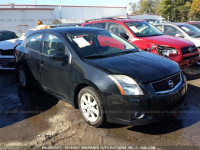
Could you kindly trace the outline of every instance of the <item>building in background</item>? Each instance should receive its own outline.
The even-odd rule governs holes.
[[[36,26],[36,21],[38,20],[42,20],[44,24],[52,24],[57,20],[61,21],[63,23],[79,23],[89,19],[106,18],[111,17],[122,16],[126,15],[127,11],[127,7],[117,7],[95,6],[82,6],[52,5],[15,5],[14,3],[10,3],[10,5],[0,5],[0,30],[11,30],[17,32],[24,32],[28,29],[33,28]]]

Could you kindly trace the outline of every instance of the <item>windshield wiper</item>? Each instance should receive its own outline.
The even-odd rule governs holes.
[[[96,59],[94,58],[104,58],[109,56],[106,55],[91,55],[84,57],[84,59],[88,59],[92,58]]]
[[[94,58],[103,58],[112,56],[124,54],[133,53],[132,49],[131,51],[123,51],[118,53],[114,53],[105,55],[91,55],[84,57],[84,59],[88,59],[92,58],[96,59]]]
[[[156,36],[165,35],[163,34],[153,34],[151,35],[149,36]]]
[[[122,52],[110,54],[113,55],[119,55],[124,54],[133,53],[133,51],[122,51]]]
[[[163,34],[154,34],[150,35],[140,35],[136,37],[147,37],[156,36],[165,35]]]

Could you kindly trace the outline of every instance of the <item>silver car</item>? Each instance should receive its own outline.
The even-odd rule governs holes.
[[[164,34],[178,37],[187,39],[193,42],[194,42],[194,43],[200,52],[200,29],[197,28],[189,24],[185,23],[175,23],[169,22],[171,23],[163,23],[155,25],[158,29],[162,31]],[[200,61],[199,60],[197,64],[200,65]]]
[[[0,30],[0,70],[13,70],[15,69],[14,52],[14,48],[22,42],[22,40],[17,36],[15,32],[10,31],[6,30]]]

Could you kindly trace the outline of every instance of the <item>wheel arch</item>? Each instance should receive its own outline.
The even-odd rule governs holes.
[[[82,89],[88,86],[90,86],[94,88],[97,92],[98,94],[100,90],[99,89],[95,84],[89,81],[85,81],[87,82],[80,83],[75,87],[73,100],[73,104],[74,108],[78,109],[78,95],[81,90]],[[99,95],[100,97],[102,96],[100,95]]]

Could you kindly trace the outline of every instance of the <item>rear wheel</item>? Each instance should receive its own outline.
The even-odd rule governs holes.
[[[18,69],[18,80],[21,87],[26,88],[27,86],[27,81],[26,74],[23,68],[23,67],[20,66]]]
[[[104,109],[102,103],[101,103],[99,95],[97,93],[94,88],[90,87],[85,87],[79,92],[78,99],[79,108],[84,119],[87,123],[93,126],[100,127],[101,127],[105,124],[106,120],[104,112]]]

